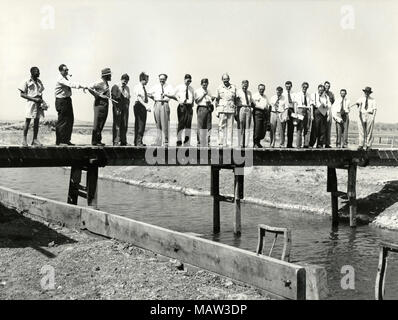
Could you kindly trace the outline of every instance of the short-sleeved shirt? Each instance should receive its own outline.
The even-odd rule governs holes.
[[[249,90],[246,90],[247,96],[247,102],[246,100],[246,96],[244,91],[242,90],[244,89],[241,89],[237,90],[237,105],[240,106],[246,106],[250,107],[252,104],[253,103],[252,94]]]
[[[364,96],[362,97],[361,97],[357,100],[356,104],[358,104],[359,108],[359,112],[364,113],[373,113],[377,110],[376,101],[374,98],[369,96],[368,99],[368,105],[367,109],[365,109],[366,103],[366,97]]]
[[[218,100],[218,106],[217,108],[218,112],[225,113],[234,113],[236,108],[235,104],[235,100],[237,95],[237,90],[235,86],[231,84],[228,88],[223,84],[218,87],[216,92],[216,96]]]
[[[209,104],[207,103],[212,103],[212,96],[210,91],[208,89],[207,91],[207,95],[198,103],[196,104],[199,106],[206,106]],[[205,90],[201,87],[195,90],[195,99],[197,99],[203,96],[205,92]]]
[[[270,101],[271,107],[271,111],[274,112],[278,112],[280,113],[289,108],[289,106],[286,99],[284,95],[281,95],[278,100],[278,96],[276,95],[275,95],[271,97]],[[278,101],[278,103],[276,102]]]
[[[267,96],[265,95],[266,94],[262,95],[258,92],[253,95],[253,101],[255,105],[255,108],[259,109],[264,110],[268,107],[269,103]]]
[[[158,84],[157,84],[150,89],[149,93],[152,94],[155,101],[162,101],[167,102],[170,100],[169,98],[165,96],[162,99],[162,93],[169,95],[174,95],[174,91],[171,85],[170,85],[166,83],[163,87],[163,91],[162,91],[162,87],[160,83]]]
[[[94,104],[94,106],[107,106],[109,105],[110,89],[108,82],[102,81],[92,85],[91,88],[95,90],[98,93],[107,98],[97,97],[95,97]]]
[[[332,115],[335,120],[340,122],[342,119],[343,114],[349,114],[351,108],[351,104],[350,100],[346,97],[344,99],[341,97],[339,97],[332,106],[331,109]],[[341,112],[342,110],[343,108],[343,113]]]
[[[178,101],[181,104],[187,103],[188,104],[193,104],[194,102],[194,89],[190,86],[187,87],[185,84],[179,84],[175,89],[175,94]],[[188,98],[186,102],[185,102],[187,95],[188,93]]]
[[[36,83],[31,77],[29,80],[23,82],[19,88],[18,89],[23,93],[32,98],[39,97],[37,96],[42,96],[42,92],[44,91],[44,87],[40,79],[39,80],[38,78]],[[25,117],[28,118],[36,118],[41,116],[45,116],[43,111],[35,102],[28,100],[27,100],[26,104],[26,108]]]
[[[114,84],[111,90],[112,98],[117,101],[121,104],[126,105],[124,106],[129,106],[131,94],[130,96],[130,90],[128,86],[123,86],[120,84]]]
[[[72,82],[64,76],[60,75],[57,80],[55,87],[55,97],[58,98],[64,98],[71,97],[72,93],[71,87],[77,89],[81,87],[80,85]]]

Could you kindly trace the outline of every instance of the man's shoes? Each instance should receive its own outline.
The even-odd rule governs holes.
[[[365,150],[367,151],[371,150],[371,147],[369,146],[367,146]]]
[[[319,149],[324,147],[321,145],[317,145],[316,148]]]
[[[178,147],[182,146],[182,142],[181,141],[177,141],[176,146]]]
[[[70,142],[65,143],[70,146],[74,146],[76,144],[73,144],[73,143],[69,141]]]
[[[308,149],[309,147],[310,146],[304,145],[303,148]]]
[[[325,148],[333,148],[329,145],[325,145]]]
[[[32,141],[32,146],[42,146],[42,144],[36,139]]]
[[[362,146],[358,146],[357,150],[360,150],[358,151],[363,150],[364,150],[364,147]]]
[[[254,148],[263,148],[263,146],[259,143],[255,143],[254,146]]]
[[[121,143],[119,142],[115,142],[117,143],[113,143],[113,146],[121,146]]]
[[[92,143],[93,146],[105,146],[105,144],[100,142],[96,143]]]
[[[23,141],[22,144],[23,147],[28,147],[28,145],[27,141]]]

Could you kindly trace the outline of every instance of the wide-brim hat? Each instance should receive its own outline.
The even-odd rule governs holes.
[[[102,76],[111,75],[112,73],[110,68],[104,68],[103,70],[102,68],[101,75]]]
[[[369,92],[371,94],[373,92],[371,88],[372,87],[365,87],[363,90],[363,92],[366,92],[364,93]]]

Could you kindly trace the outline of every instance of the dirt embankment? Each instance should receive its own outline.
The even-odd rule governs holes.
[[[287,209],[300,210],[315,214],[330,215],[331,211],[330,195],[326,190],[327,169],[322,167],[255,167],[248,170],[245,175],[245,184],[244,188],[245,198],[247,202]],[[398,231],[398,188],[398,171],[392,168],[374,167],[358,168],[357,181],[358,215],[359,223],[371,223],[375,226]],[[200,195],[205,196],[210,194],[210,169],[206,167],[106,167],[101,170],[102,177],[151,188],[160,188],[173,190],[190,195]],[[233,194],[233,175],[232,171],[222,169],[220,177],[220,194]],[[347,170],[337,170],[339,191],[347,191]],[[349,212],[348,201],[346,197],[341,197],[339,201],[339,213],[342,219],[347,219]]]
[[[128,244],[68,229],[26,216],[0,206],[0,300],[5,299],[265,299],[261,292],[253,288],[234,283],[230,280],[200,269],[184,266],[179,262],[132,246]],[[52,287],[52,269],[55,281]]]

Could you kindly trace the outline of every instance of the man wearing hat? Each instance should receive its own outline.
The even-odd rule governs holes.
[[[373,136],[372,136],[374,124],[375,117],[377,108],[376,106],[376,102],[374,98],[370,96],[372,92],[371,87],[367,87],[363,89],[364,95],[360,98],[357,101],[353,106],[357,106],[359,109],[359,123],[358,127],[359,137],[359,144],[358,149],[361,150],[366,148],[366,150],[370,149],[373,141]]]
[[[109,81],[111,81],[111,68],[106,68],[101,71],[101,75],[102,81],[95,83],[92,87],[88,88],[89,92],[95,97],[94,104],[94,119],[92,137],[92,145],[97,146],[103,146],[106,144],[102,143],[102,131],[106,121],[108,113],[110,94]]]
[[[115,84],[112,88],[111,93],[113,101],[113,145],[118,146],[122,145],[123,146],[127,146],[127,134],[129,114],[130,96],[130,90],[127,85],[129,81],[129,77],[126,73],[121,76],[121,80],[120,84]]]
[[[156,140],[155,145],[163,145],[164,147],[168,147],[169,137],[169,128],[170,114],[169,101],[170,99],[177,100],[177,99],[174,95],[173,89],[170,85],[166,83],[168,76],[165,74],[159,74],[159,83],[150,89],[150,96],[155,102],[153,110],[157,131],[157,136]]]
[[[177,134],[177,146],[181,146],[183,142],[185,145],[189,145],[191,136],[191,128],[193,113],[194,94],[194,90],[191,86],[192,78],[190,74],[186,74],[184,77],[184,84],[178,85],[175,91],[175,95],[179,104],[177,108],[178,123]],[[184,130],[184,140],[182,143],[182,132]]]

